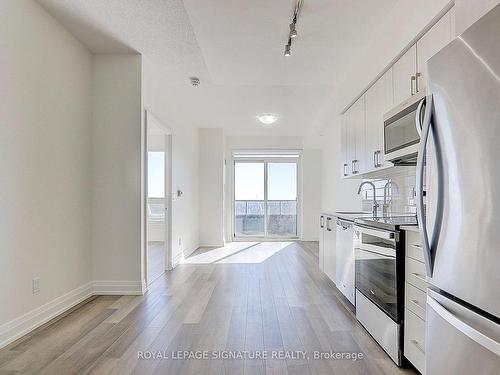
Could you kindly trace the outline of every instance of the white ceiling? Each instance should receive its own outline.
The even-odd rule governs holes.
[[[284,58],[283,53],[295,0],[183,0],[37,0],[40,4],[52,14],[91,50],[97,53],[138,51],[162,69],[172,91],[164,103],[171,103],[171,118],[198,126],[224,127],[228,134],[266,134],[301,135],[323,126],[329,121],[335,89],[342,83],[356,59],[363,55],[371,35],[398,0],[305,0],[297,25],[298,37],[293,40],[292,57]],[[273,131],[259,126],[254,116],[264,112],[278,113],[282,119]],[[198,76],[203,83],[196,89],[189,85],[188,76]]]

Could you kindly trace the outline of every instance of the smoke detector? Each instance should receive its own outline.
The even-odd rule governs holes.
[[[200,79],[197,77],[190,77],[189,79],[192,86],[196,87],[200,85]]]

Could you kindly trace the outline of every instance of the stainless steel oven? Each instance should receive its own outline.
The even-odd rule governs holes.
[[[393,162],[397,164],[415,164],[419,145],[420,137],[417,128],[417,118],[420,118],[420,114],[425,110],[425,92],[421,92],[413,96],[384,115],[384,151],[385,159]]]
[[[400,241],[401,232],[394,230],[385,230],[377,228],[371,228],[356,224],[354,230],[355,270],[356,302],[356,315],[358,319],[390,356],[396,364],[400,365],[402,356],[402,341],[401,330],[404,312],[404,247]]]

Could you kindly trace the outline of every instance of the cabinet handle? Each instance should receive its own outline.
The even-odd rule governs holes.
[[[320,219],[320,228],[324,228],[324,216],[321,216]]]
[[[346,176],[348,175],[347,170],[348,165],[346,162],[344,165],[343,163],[344,172],[343,170],[343,175]]]
[[[373,154],[373,164],[374,168],[377,168],[377,163],[376,159],[377,151],[374,151]]]
[[[358,160],[352,160],[352,173],[355,174],[359,173],[359,172],[356,167],[356,162],[357,164]]]
[[[331,231],[332,230],[330,226],[331,218],[329,217],[327,217],[327,221],[326,226],[327,231]]]
[[[425,350],[423,348],[417,340],[412,339],[412,340],[409,341],[419,350],[424,354],[425,354]]]
[[[414,90],[414,86],[416,82],[416,77],[414,74],[412,77],[411,75],[410,82],[410,87],[411,95],[412,97],[415,93]]]
[[[416,80],[415,78],[416,85],[415,83],[416,92],[419,92],[420,90],[419,86],[419,81],[421,77],[421,73],[419,72],[417,73],[416,74]]]
[[[422,308],[424,308],[423,305],[422,307],[418,300],[412,299],[411,302],[418,306]]]
[[[424,277],[426,276],[418,273],[412,273],[415,277],[425,282],[427,282],[426,278]]]
[[[381,152],[379,149],[377,152],[377,167],[381,167],[383,165],[380,162],[380,158]]]

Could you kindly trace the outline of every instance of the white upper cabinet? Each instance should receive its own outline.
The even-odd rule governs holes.
[[[416,45],[413,45],[393,66],[393,77],[394,97],[394,101],[396,105],[407,99],[416,93],[416,74],[417,68],[416,64],[417,60],[417,54]]]
[[[372,87],[365,93],[366,123],[366,142],[365,166],[368,171],[392,165],[384,160],[383,119],[383,115],[394,106],[392,69],[389,69],[384,75],[380,77]]]
[[[416,87],[418,92],[424,90],[427,86],[427,80],[428,76],[427,71],[427,61],[445,46],[452,40],[452,24],[450,11],[443,16],[432,28],[417,41],[417,83]]]
[[[350,172],[349,165],[348,142],[347,124],[348,120],[347,117],[347,113],[342,115],[341,130],[341,177],[345,177],[349,176]]]
[[[353,157],[351,161],[351,170],[352,174],[358,174],[366,172],[365,159],[365,141],[366,137],[365,130],[365,103],[364,96],[362,96],[353,104],[349,111],[351,120],[350,126],[351,140],[354,150]]]
[[[393,164],[384,161],[383,115],[412,96],[426,89],[428,76],[427,71],[427,61],[453,39],[455,35],[454,8],[452,8],[435,24],[392,65],[344,114],[341,133],[341,176],[350,177],[374,171]]]

